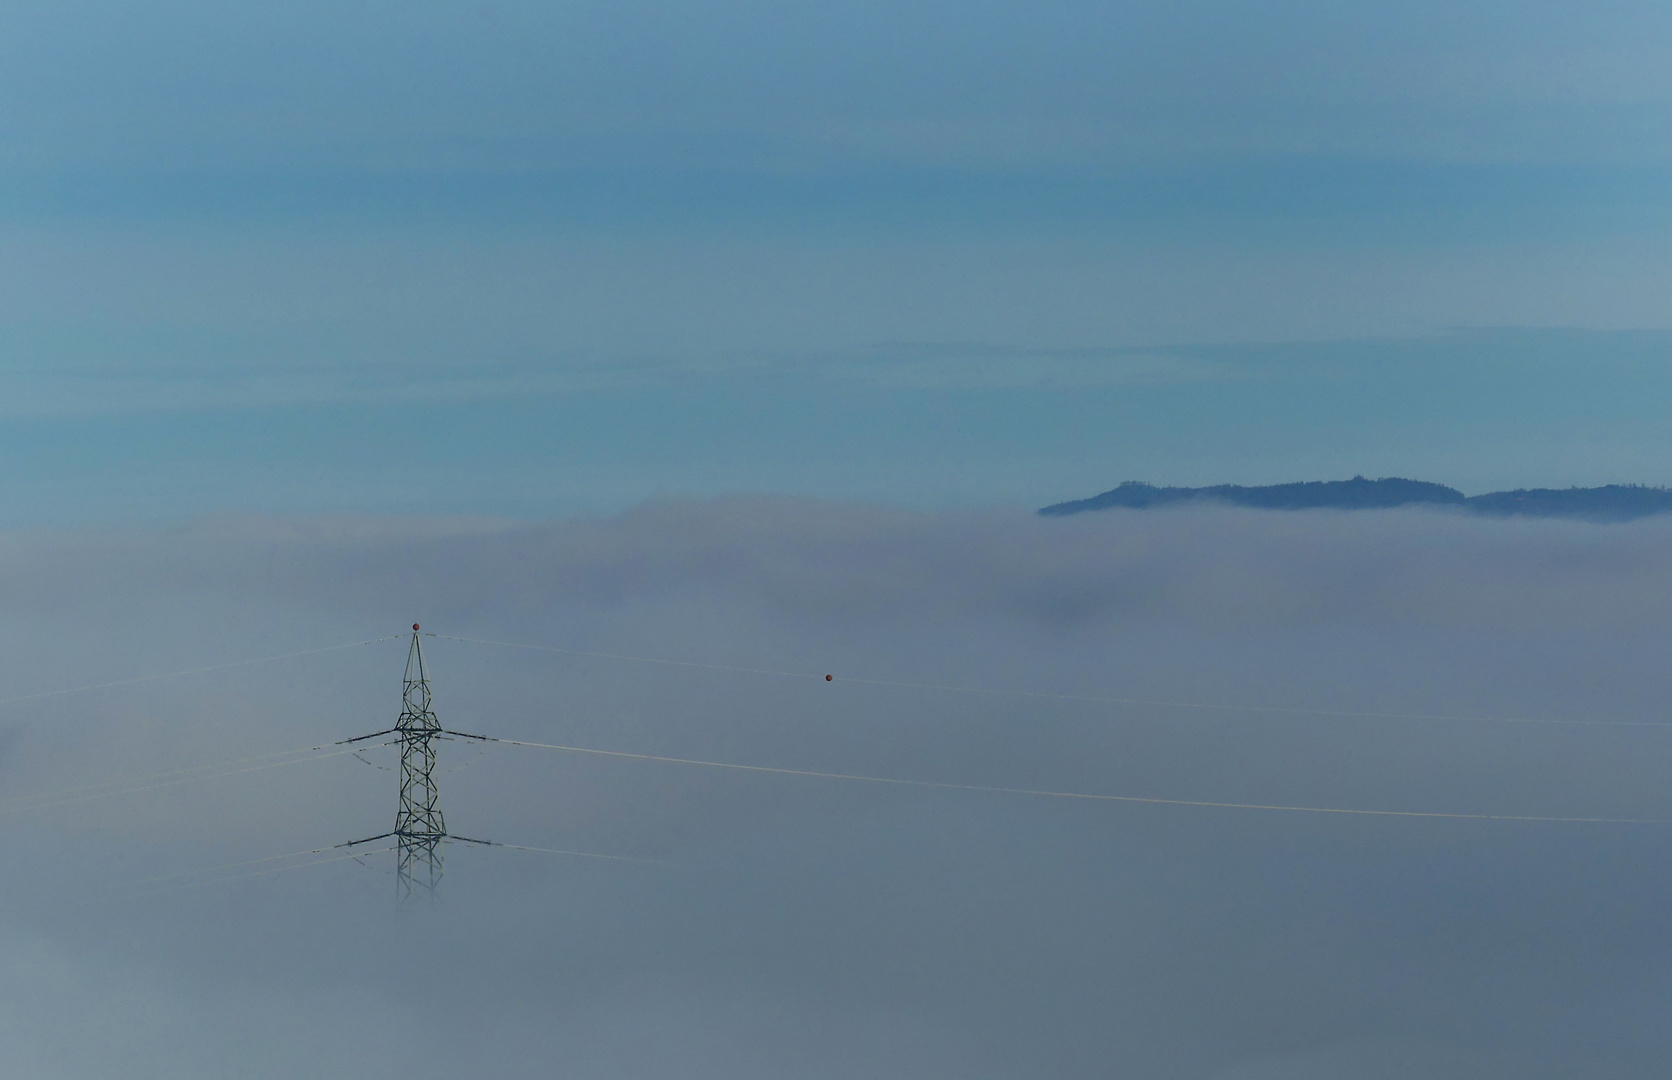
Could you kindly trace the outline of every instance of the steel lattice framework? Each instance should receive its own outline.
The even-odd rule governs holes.
[[[400,900],[407,900],[417,889],[432,897],[443,873],[442,841],[447,835],[436,779],[437,738],[443,733],[432,708],[432,695],[424,660],[418,623],[414,624],[403,684],[403,708],[394,729],[400,749],[399,804],[394,832],[397,842],[397,890]]]
[[[337,846],[345,849],[393,836],[397,842],[397,898],[404,903],[419,892],[433,899],[443,871],[442,843],[452,840],[497,847],[493,842],[448,834],[440,806],[437,782],[437,742],[444,738],[487,739],[483,736],[443,730],[432,708],[432,693],[422,650],[420,625],[414,622],[403,684],[403,707],[394,728],[338,742],[341,746],[390,735],[400,748],[399,803],[394,831]]]

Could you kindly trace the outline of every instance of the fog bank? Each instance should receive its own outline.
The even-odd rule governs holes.
[[[0,908],[0,1068],[29,1076],[872,1076],[1439,1077],[1642,1076],[1669,1052],[1660,1006],[1671,985],[1661,911],[1671,827],[1385,818],[1104,803],[857,783],[447,743],[440,783],[450,829],[465,836],[653,860],[642,864],[452,846],[440,905],[396,913],[387,854],[186,888],[168,875],[368,836],[391,827],[396,786],[387,749],[34,808],[7,803]],[[452,728],[532,741],[803,770],[1015,788],[1351,809],[1672,819],[1664,775],[1672,524],[1478,520],[1422,511],[1282,513],[1206,508],[1040,519],[1016,510],[934,515],[791,499],[658,504],[602,520],[225,519],[164,533],[13,534],[0,539],[0,699],[381,637],[424,623],[440,720]],[[399,708],[402,640],[0,705],[0,800],[312,745],[389,726]],[[686,662],[696,667],[463,643],[454,636]]]

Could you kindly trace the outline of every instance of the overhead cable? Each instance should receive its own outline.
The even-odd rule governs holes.
[[[13,704],[101,689],[129,686],[154,681],[207,673],[374,644],[397,639],[400,635],[391,635],[378,638],[237,661],[221,664],[65,688],[0,699],[0,705]]]
[[[270,862],[329,852],[331,848],[323,847],[241,861],[176,873],[136,879],[129,884],[140,885],[162,882],[168,883],[135,892],[124,886],[113,892],[86,902],[95,905],[142,896],[223,883],[342,861],[393,850],[393,847],[355,852],[280,866],[203,879],[202,875],[233,868],[242,868]]]
[[[581,650],[545,645],[515,643],[440,634],[426,634],[445,640],[501,647],[662,665],[794,678],[798,679],[817,677],[804,672],[747,667],[587,650]]]
[[[18,802],[66,796],[108,788],[179,776],[253,762],[305,754],[323,749],[323,745],[244,757],[224,762],[214,763],[79,786],[53,792],[22,796],[14,796],[0,801],[0,807]]]
[[[145,895],[179,889],[212,885],[318,866],[339,861],[356,860],[367,855],[393,851],[394,846],[368,851],[361,851],[277,867],[224,876],[206,880],[187,881],[126,895]]]
[[[331,845],[287,853],[220,864],[213,866],[137,879],[135,884],[143,884],[196,876],[226,870],[321,853],[332,850]]]
[[[311,762],[354,753],[354,749],[328,751],[307,757],[217,772],[210,772],[156,783],[142,784],[131,784],[110,790],[59,798],[55,793],[20,798],[14,804],[0,805],[0,813],[24,811],[119,796],[270,769]],[[22,802],[23,798],[35,801]]]
[[[450,836],[444,839],[448,842],[460,840],[480,846],[506,848],[524,851],[555,854],[569,856],[647,864],[657,864],[659,860],[563,849],[554,849],[492,841],[478,841],[467,838]]]
[[[1098,704],[1113,704],[1186,709],[1233,713],[1255,713],[1336,718],[1466,722],[1561,726],[1593,726],[1659,728],[1672,727],[1672,722],[1595,719],[1555,719],[1328,709],[1248,704],[1232,704],[1137,698],[1090,694],[1077,694],[871,678],[844,675],[838,680],[844,684]],[[750,667],[540,645],[507,642],[450,635],[430,635],[449,640],[484,645],[648,664],[830,682],[838,681],[832,674]]]
[[[1182,799],[981,785],[794,769],[616,751],[505,739],[488,739],[503,744],[611,758],[840,781],[1045,798],[1220,809],[1357,816],[1495,821],[1504,822],[1633,825],[1672,825],[1672,819],[1624,818],[1504,814],[1349,808]]]

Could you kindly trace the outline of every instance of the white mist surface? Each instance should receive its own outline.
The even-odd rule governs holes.
[[[30,809],[2,803],[0,1072],[33,1076],[889,1076],[1446,1077],[1639,1076],[1665,1057],[1667,826],[1492,822],[1136,805],[881,785],[447,743],[440,778],[449,828],[465,836],[655,860],[642,864],[450,846],[440,906],[396,913],[388,854],[194,887],[152,877],[354,840],[391,827],[396,786],[389,749]],[[810,501],[736,499],[655,505],[603,520],[223,519],[173,531],[11,535],[0,542],[0,698],[393,635],[416,619],[438,634],[696,662],[693,668],[425,638],[443,724],[505,738],[792,769],[1055,791],[1356,809],[1672,819],[1664,772],[1672,525],[1479,520],[1440,513],[1117,512],[1048,521],[1010,510],[933,515]],[[404,641],[0,705],[0,800],[318,744],[387,727],[398,711]],[[878,685],[867,680],[1230,706],[1208,709]]]

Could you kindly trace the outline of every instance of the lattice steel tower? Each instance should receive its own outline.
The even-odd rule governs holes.
[[[433,896],[443,872],[442,842],[447,835],[436,780],[436,740],[443,732],[432,709],[432,696],[422,651],[419,624],[414,624],[403,684],[403,708],[394,730],[400,747],[399,805],[394,833],[397,840],[397,891],[399,899],[406,900],[417,890]]]
[[[432,708],[432,696],[421,646],[420,625],[414,623],[403,685],[403,708],[394,728],[339,741],[333,745],[347,746],[393,735],[401,751],[398,812],[394,831],[336,845],[348,849],[392,837],[396,838],[398,900],[407,901],[417,891],[433,898],[442,875],[442,844],[450,840],[487,846],[503,846],[494,842],[448,834],[440,807],[436,781],[437,741],[444,738],[498,741],[485,736],[441,729]]]

